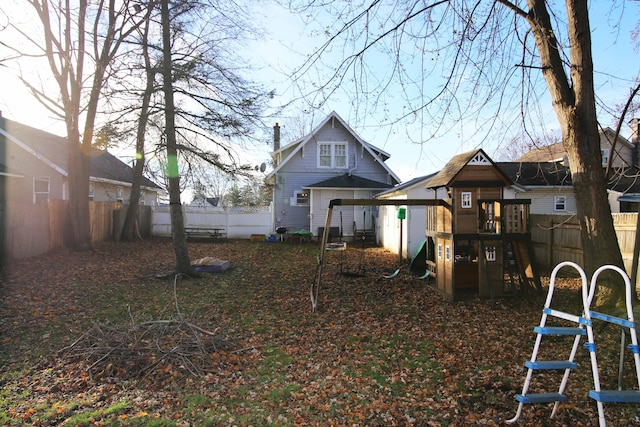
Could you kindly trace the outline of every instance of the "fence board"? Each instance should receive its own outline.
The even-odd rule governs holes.
[[[531,231],[536,261],[540,269],[544,271],[550,271],[559,263],[563,261],[572,261],[580,265],[584,265],[583,253],[581,246],[580,226],[575,216],[552,215],[537,215],[531,215],[532,225]],[[614,225],[626,271],[631,275],[631,270],[635,237],[636,224],[638,213],[622,213],[613,215]]]

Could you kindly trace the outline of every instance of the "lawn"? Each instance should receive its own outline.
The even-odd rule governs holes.
[[[248,241],[190,242],[191,259],[211,256],[231,261],[230,270],[187,280],[172,277],[173,251],[168,239],[128,243],[104,243],[85,253],[63,251],[26,261],[14,262],[3,273],[0,313],[0,386],[0,425],[133,426],[352,426],[447,426],[501,425],[516,413],[515,394],[520,392],[526,372],[522,364],[530,356],[534,339],[533,326],[539,323],[544,298],[536,296],[499,300],[494,309],[487,299],[450,303],[425,282],[404,271],[392,280],[381,277],[396,268],[398,257],[380,248],[348,249],[342,268],[351,270],[358,267],[363,254],[364,277],[340,276],[340,254],[329,253],[317,312],[312,314],[308,291],[314,277],[318,248],[316,244],[252,243]],[[170,321],[186,322],[192,330],[214,332],[219,345],[199,360],[197,373],[188,359],[181,363],[136,351],[124,360],[110,359],[116,352],[103,351],[100,361],[89,350],[99,349],[101,343],[70,356],[67,349],[90,331],[137,325],[164,325]],[[563,404],[556,419],[549,421],[550,408],[546,405],[526,406],[519,425],[560,426],[595,426],[598,412],[587,396],[592,381],[587,352],[581,349],[577,358],[580,368],[569,378],[569,403]],[[626,405],[607,405],[607,417],[611,426],[639,425],[640,409]],[[560,308],[579,313],[579,295],[575,280],[561,280],[555,301]],[[617,378],[617,356],[610,341],[598,348],[602,364],[610,367],[604,378]],[[558,374],[539,375],[531,391],[554,391],[559,381]],[[565,353],[564,341],[556,340],[549,351]],[[176,345],[176,337],[152,341],[158,345]],[[143,372],[135,361],[151,361]],[[120,350],[132,349],[131,343],[122,345]]]

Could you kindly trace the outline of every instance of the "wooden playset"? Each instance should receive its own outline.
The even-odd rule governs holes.
[[[427,188],[433,190],[433,199],[378,200],[374,199],[335,199],[330,201],[325,230],[329,227],[334,206],[357,205],[381,206],[386,205],[409,206],[426,206],[426,266],[430,278],[435,278],[434,282],[436,289],[450,299],[455,300],[477,297],[494,299],[524,286],[534,288],[541,292],[542,288],[533,258],[533,250],[531,240],[529,210],[531,201],[527,199],[504,199],[504,189],[512,184],[511,180],[496,166],[481,149],[453,157],[447,165],[428,182]],[[312,305],[315,312],[328,236],[326,232],[322,235],[318,266],[311,290]]]

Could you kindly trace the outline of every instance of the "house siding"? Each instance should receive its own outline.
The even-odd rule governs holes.
[[[525,192],[520,192],[515,194],[515,199],[531,199],[530,212],[532,214],[558,214],[562,215],[567,214],[571,214],[576,212],[576,201],[572,186],[571,188],[565,189],[541,188],[532,188]],[[563,211],[556,211],[554,205],[554,196],[566,196],[566,209]]]
[[[34,200],[34,181],[35,177],[45,177],[49,178],[49,200],[63,199],[63,184],[66,178],[61,176],[57,171],[50,166],[44,163],[17,145],[12,143],[7,143],[7,147],[6,160],[10,166],[13,165],[19,166],[20,172],[25,178],[14,178],[10,180],[11,184],[17,186],[12,188],[10,186],[9,200],[20,203],[33,204]]]

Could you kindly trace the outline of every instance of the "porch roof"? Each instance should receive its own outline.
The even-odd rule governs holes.
[[[329,188],[333,189],[340,188],[357,189],[384,190],[392,187],[392,185],[372,180],[354,175],[346,174],[334,177],[303,187],[304,188],[314,189]]]

